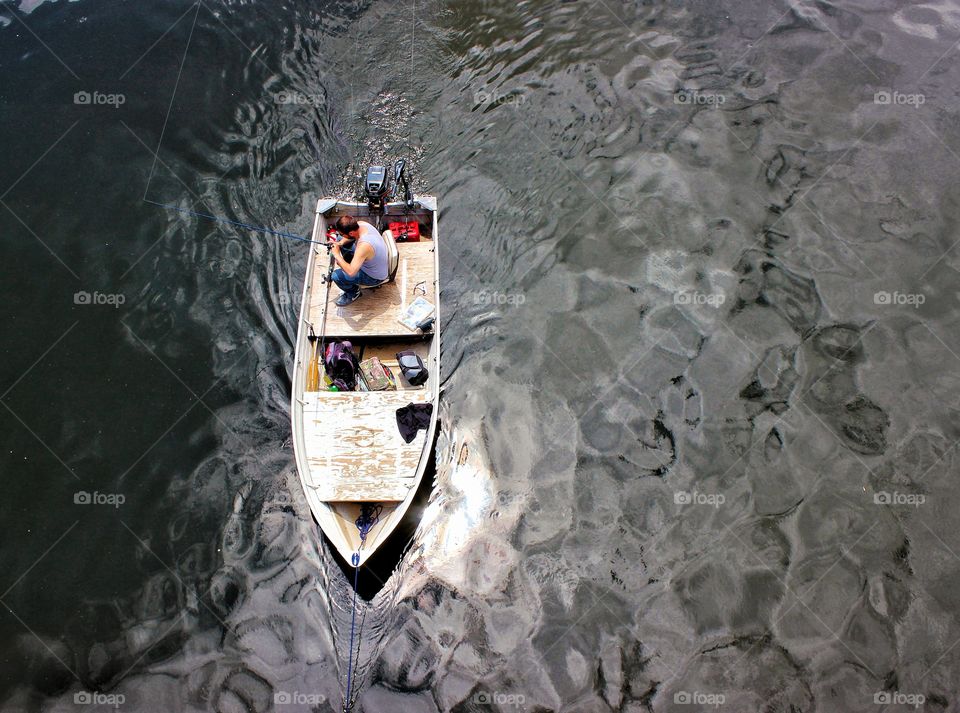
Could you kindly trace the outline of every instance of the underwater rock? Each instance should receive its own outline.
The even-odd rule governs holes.
[[[245,578],[239,571],[232,569],[221,569],[212,578],[209,589],[209,597],[211,606],[221,619],[227,619],[232,611],[243,603],[246,596],[246,585]]]
[[[233,628],[226,637],[224,645],[255,654],[255,658],[273,670],[289,663],[296,658],[293,624],[286,618],[278,614],[268,616],[247,619]]]
[[[698,635],[702,635],[710,631],[721,630],[729,619],[730,613],[737,608],[743,594],[741,590],[741,575],[720,564],[709,562],[705,562],[692,571],[673,578],[672,585],[684,609],[690,618]]]
[[[434,643],[416,620],[408,620],[400,634],[393,637],[381,654],[377,674],[379,679],[395,688],[415,691],[425,689],[431,685],[437,669],[439,654]]]
[[[262,677],[245,668],[239,668],[227,676],[214,696],[213,703],[213,710],[217,713],[265,713],[273,708],[274,701],[273,692],[273,687]]]
[[[797,350],[793,347],[779,345],[769,349],[764,353],[761,363],[757,366],[752,379],[740,392],[740,398],[747,401],[748,413],[753,417],[766,410],[779,415],[789,408],[791,396],[799,378],[795,363]]]
[[[747,471],[750,483],[755,508],[758,514],[765,515],[783,514],[797,505],[803,499],[803,491],[795,476],[795,465],[792,459],[786,458],[784,437],[779,428],[769,429],[762,448],[757,448],[751,452],[750,463]]]
[[[834,638],[841,630],[850,612],[860,596],[862,581],[859,573],[851,563],[842,556],[825,556],[805,559],[792,567],[787,582],[788,589],[776,613],[774,626],[780,640],[796,655],[809,657],[818,656],[826,641],[835,646]]]
[[[865,455],[879,455],[885,453],[887,446],[886,436],[890,423],[890,418],[881,408],[864,396],[859,396],[846,404],[837,413],[827,415],[831,422],[835,424],[840,435],[846,445],[852,450]]]
[[[692,710],[776,711],[786,713],[812,713],[816,709],[808,680],[809,674],[767,635],[726,638],[700,649],[677,674],[656,691],[654,710],[676,713]]]
[[[773,308],[801,337],[813,329],[821,315],[822,306],[814,280],[800,276],[783,267],[778,261],[757,250],[747,250],[734,268],[741,276],[738,288],[738,301],[733,310],[734,314],[751,305],[756,305]]]

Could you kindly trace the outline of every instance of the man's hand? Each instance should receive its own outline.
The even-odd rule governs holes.
[[[333,242],[330,251],[333,258],[335,265],[345,271],[349,274],[349,265],[342,254],[341,244],[343,241]]]
[[[353,255],[351,262],[347,262],[341,252],[341,244],[348,241],[340,241],[332,244],[331,249],[331,253],[337,266],[343,270],[348,276],[352,277],[358,273],[365,261],[373,257],[374,252],[372,246],[362,243],[358,245]]]

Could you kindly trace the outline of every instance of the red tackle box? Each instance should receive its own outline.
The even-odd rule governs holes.
[[[397,242],[420,242],[420,234],[419,223],[415,220],[409,221],[398,221],[389,223],[389,228]]]

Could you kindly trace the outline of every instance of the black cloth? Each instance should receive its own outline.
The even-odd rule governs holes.
[[[433,403],[411,403],[406,406],[396,410],[397,424],[401,435],[408,444],[412,442],[420,429],[428,429],[430,424],[433,408]]]

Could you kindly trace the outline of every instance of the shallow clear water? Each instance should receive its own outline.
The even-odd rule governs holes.
[[[441,196],[444,398],[433,489],[419,498],[406,532],[360,581],[356,711],[393,711],[954,710],[960,689],[958,438],[957,233],[959,8],[950,3],[580,2],[244,3],[105,4],[85,1],[7,4],[0,9],[0,132],[0,231],[3,319],[0,601],[0,710],[85,710],[340,711],[347,676],[352,584],[315,529],[299,489],[289,441],[289,378],[305,254],[302,245],[186,216],[149,200],[304,235],[317,195],[351,193],[365,165],[406,156],[418,190]]]

